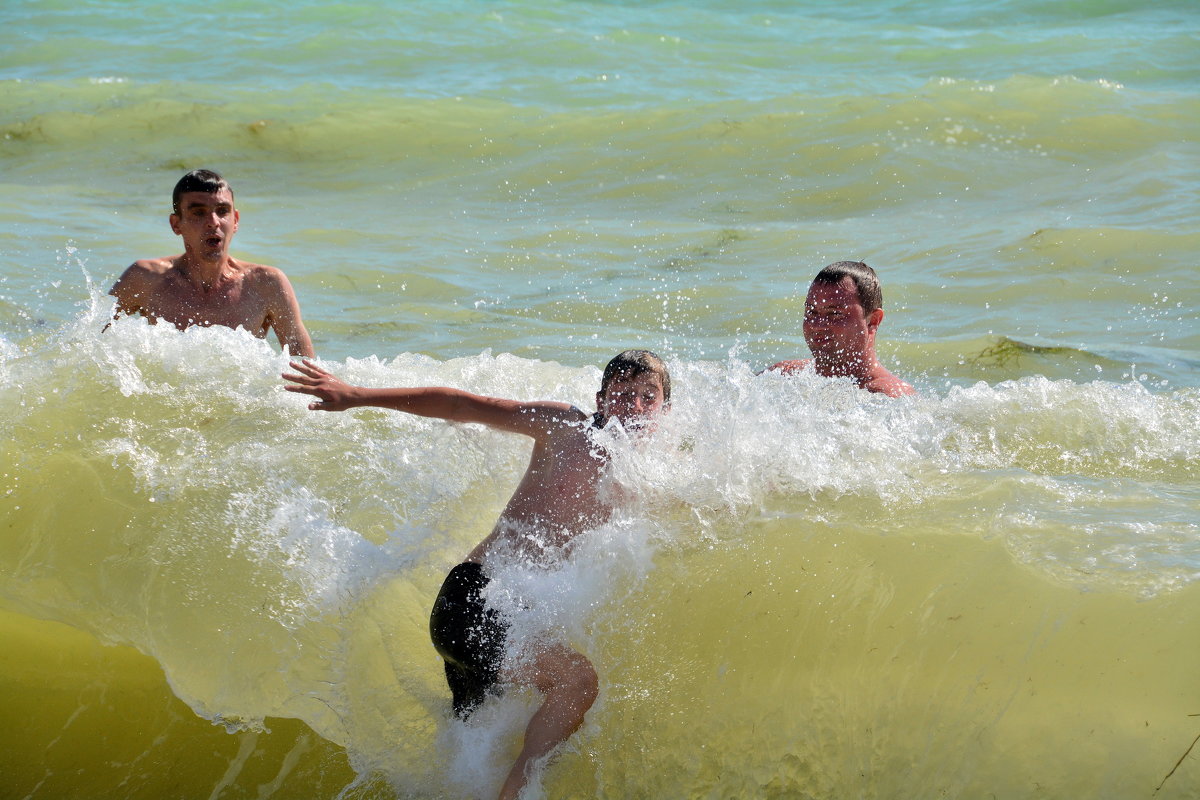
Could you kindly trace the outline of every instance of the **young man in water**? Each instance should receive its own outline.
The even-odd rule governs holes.
[[[805,304],[803,333],[813,359],[786,360],[769,367],[790,375],[812,366],[819,375],[826,377],[851,377],[862,388],[892,397],[916,394],[913,387],[890,372],[879,362],[875,350],[876,333],[884,317],[881,288],[875,271],[863,262],[840,261],[823,268],[810,285]]]
[[[309,357],[315,355],[311,340],[301,320],[299,307],[289,280],[278,268],[233,259],[229,254],[230,241],[238,228],[239,216],[230,186],[218,173],[202,169],[189,172],[180,179],[173,190],[173,212],[168,219],[173,232],[183,238],[184,252],[180,255],[135,261],[122,275],[109,292],[117,298],[117,315],[139,313],[154,323],[161,318],[182,330],[192,325],[242,327],[262,339],[273,329],[281,345],[294,356]]]
[[[456,715],[465,718],[502,683],[537,688],[544,700],[527,725],[523,746],[498,795],[503,800],[514,800],[526,783],[530,766],[575,733],[598,694],[598,676],[586,657],[563,643],[541,641],[526,644],[519,658],[504,659],[507,623],[484,603],[483,591],[489,581],[485,565],[491,556],[540,560],[545,549],[563,546],[577,535],[601,524],[612,516],[614,497],[601,491],[607,460],[592,432],[615,423],[636,436],[650,433],[670,400],[671,382],[665,363],[648,350],[628,350],[613,358],[604,369],[594,416],[563,402],[506,400],[443,387],[373,389],[349,385],[308,361],[293,362],[286,389],[319,398],[309,409],[333,411],[372,406],[459,422],[472,422],[531,437],[535,441],[527,470],[491,533],[449,573],[434,604],[429,625],[434,645],[443,659]]]

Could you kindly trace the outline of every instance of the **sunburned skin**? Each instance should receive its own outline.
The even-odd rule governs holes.
[[[242,328],[263,339],[273,329],[281,346],[293,355],[309,357],[314,354],[311,339],[301,320],[299,306],[290,283],[282,271],[274,267],[237,260],[227,254],[239,220],[230,190],[224,189],[217,193],[187,192],[181,195],[180,212],[169,217],[172,230],[184,239],[185,253],[175,256],[138,260],[127,269],[109,292],[117,298],[117,316],[139,314],[156,323],[160,319],[182,330],[194,325]]]

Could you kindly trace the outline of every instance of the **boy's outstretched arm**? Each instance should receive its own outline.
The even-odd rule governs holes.
[[[366,406],[380,407],[417,415],[461,422],[472,422],[536,437],[565,422],[577,422],[587,418],[582,412],[566,403],[546,402],[525,402],[478,395],[447,387],[386,388],[378,389],[350,385],[307,360],[289,362],[296,373],[285,373],[281,376],[292,383],[284,387],[289,391],[312,395],[318,399],[308,405],[311,410],[339,411]]]

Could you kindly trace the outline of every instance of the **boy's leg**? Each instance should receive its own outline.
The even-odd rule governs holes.
[[[533,762],[545,756],[579,729],[598,692],[598,677],[587,657],[564,645],[552,644],[538,647],[536,655],[504,673],[506,681],[535,688],[543,695],[543,703],[527,725],[522,749],[503,786],[499,796],[503,800],[515,800],[527,781],[527,771]]]

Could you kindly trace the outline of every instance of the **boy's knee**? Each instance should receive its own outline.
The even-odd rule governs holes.
[[[599,687],[598,676],[593,666],[587,658],[579,654],[574,654],[570,660],[569,668],[563,676],[563,688],[567,689],[574,697],[590,706],[597,696]]]

